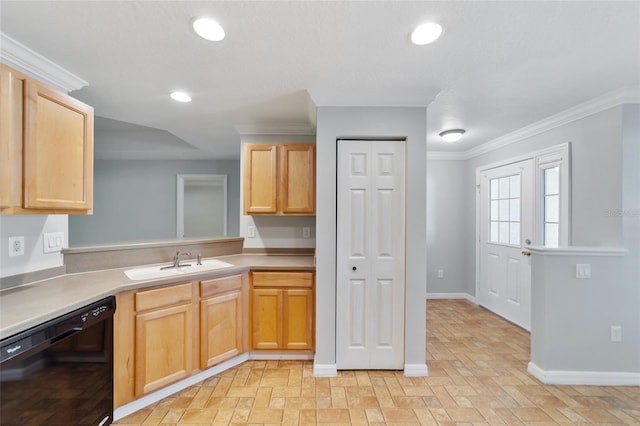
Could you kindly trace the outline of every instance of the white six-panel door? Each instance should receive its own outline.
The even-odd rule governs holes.
[[[531,271],[527,248],[533,238],[533,160],[531,159],[483,171],[481,175],[480,188],[480,267],[479,304],[528,330],[531,322]]]
[[[405,141],[343,141],[339,142],[338,162],[337,283],[337,369],[402,369],[404,364],[405,246]]]

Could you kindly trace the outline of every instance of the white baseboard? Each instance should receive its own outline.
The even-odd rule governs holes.
[[[337,364],[318,364],[314,362],[313,373],[314,377],[335,377],[338,375],[337,370]]]
[[[462,299],[467,300],[472,303],[477,304],[476,298],[468,293],[458,292],[460,293],[427,293],[426,298],[427,300],[432,299]]]
[[[404,364],[404,375],[407,377],[424,377],[428,376],[428,368],[426,364]]]
[[[245,353],[240,355],[199,373],[152,393],[120,407],[115,410],[113,415],[114,421],[121,419],[143,408],[174,394],[210,377],[223,372],[244,362],[249,360],[249,353]]]
[[[532,362],[528,363],[528,372],[542,382],[546,384],[561,385],[585,385],[608,386],[640,386],[640,373],[622,372],[606,372],[584,371],[547,371],[543,370]]]

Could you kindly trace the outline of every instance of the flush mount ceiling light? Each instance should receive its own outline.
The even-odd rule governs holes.
[[[192,98],[187,94],[183,92],[175,91],[170,94],[170,97],[176,101],[185,103],[187,102],[191,102]]]
[[[216,22],[211,19],[207,18],[199,18],[193,21],[193,28],[196,33],[201,37],[207,40],[212,41],[219,41],[223,40],[225,36],[225,32],[223,28]]]
[[[423,45],[431,43],[438,39],[442,33],[443,30],[441,25],[435,23],[429,22],[431,23],[425,23],[419,26],[412,32],[411,36],[411,40],[414,44],[419,45]]]
[[[439,136],[446,142],[455,142],[459,140],[465,132],[465,130],[463,129],[450,129],[452,130],[447,130],[440,133]]]

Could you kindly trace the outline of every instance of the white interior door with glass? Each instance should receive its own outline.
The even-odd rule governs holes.
[[[363,141],[343,140],[338,142],[337,276],[337,355],[337,369],[402,369],[404,365],[405,277],[405,141]]]
[[[526,160],[482,171],[480,175],[480,216],[479,220],[480,242],[480,263],[479,304],[529,331],[531,320],[531,271],[529,254],[527,247],[531,245],[534,238],[533,217],[533,204],[534,190],[533,169],[534,159]]]

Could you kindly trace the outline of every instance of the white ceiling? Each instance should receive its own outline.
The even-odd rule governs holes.
[[[316,106],[428,106],[428,147],[429,151],[465,151],[618,88],[640,85],[640,2],[587,1],[501,2],[299,1],[295,2],[113,1],[0,1],[1,31],[89,82],[89,86],[71,94],[95,107],[96,121],[96,151],[99,158],[132,157],[239,158],[239,128],[314,128]],[[193,33],[189,22],[200,16],[212,17],[225,28],[226,38],[221,43],[207,42]],[[444,35],[432,45],[416,46],[409,42],[410,31],[424,21],[438,21],[444,28]],[[441,130],[460,127],[468,131],[462,141],[445,145],[437,135]],[[192,103],[182,105],[169,99],[168,94],[178,88],[193,95]]]

